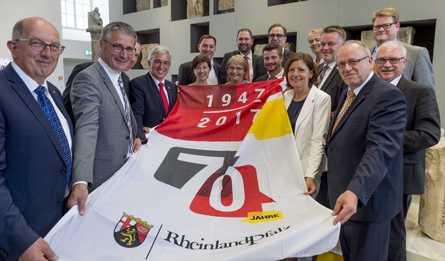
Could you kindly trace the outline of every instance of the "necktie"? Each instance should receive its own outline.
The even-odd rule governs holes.
[[[250,82],[252,80],[253,76],[253,70],[251,66],[249,56],[245,55],[246,56],[243,56],[248,65],[249,68],[248,77],[249,75],[248,79],[249,77],[248,81]]]
[[[326,63],[321,64],[321,69],[318,80],[319,84],[319,88],[321,84],[321,83],[323,80],[328,69],[329,68],[328,63],[324,62]]]
[[[334,132],[337,126],[340,121],[344,116],[350,107],[352,103],[354,98],[355,98],[355,94],[352,90],[348,90],[346,99],[336,119],[333,127],[333,132]]]
[[[168,109],[169,103],[167,97],[165,93],[165,87],[163,83],[161,81],[159,84],[159,91],[163,104],[165,112],[165,115],[169,114],[168,113]]]
[[[129,148],[128,153],[131,154],[132,152],[133,137],[132,132],[131,117],[131,113],[128,101],[124,87],[123,80],[121,76],[119,76],[118,81],[118,83],[123,99],[124,115],[127,127],[128,127],[130,133],[130,137]]]
[[[70,148],[62,126],[55,110],[49,99],[45,94],[46,88],[40,85],[34,92],[36,93],[38,98],[38,102],[43,112],[48,120],[56,138],[62,150],[62,157],[64,162],[66,166],[66,179],[67,185],[68,187],[71,181],[72,163],[72,156]]]

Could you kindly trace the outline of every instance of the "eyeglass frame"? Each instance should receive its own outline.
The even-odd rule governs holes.
[[[39,53],[43,51],[48,47],[51,52],[51,53],[58,54],[58,55],[62,54],[66,47],[62,45],[59,43],[53,42],[55,43],[47,43],[44,41],[37,38],[21,38],[19,39],[15,39],[14,42],[27,41],[27,43],[34,51],[39,52]]]
[[[343,70],[344,68],[345,70],[346,65],[348,65],[352,67],[356,66],[361,62],[367,58],[369,59],[369,56],[367,55],[361,58],[355,59],[351,59],[344,62],[338,62],[337,65],[338,68]]]
[[[124,47],[124,46],[118,43],[113,43],[107,40],[103,39],[101,40],[111,45],[113,52],[121,54],[119,53],[121,53],[125,50],[128,55],[133,55],[136,53],[136,49],[134,46],[133,48],[129,46],[128,47]]]
[[[387,23],[373,26],[373,31],[379,31],[380,29],[381,28],[386,31],[388,31],[391,27],[392,25],[397,24],[397,22],[393,22],[391,23]]]
[[[385,62],[389,62],[391,65],[395,65],[400,63],[401,61],[406,60],[406,57],[402,56],[403,57],[395,58],[377,58],[375,59],[375,63],[379,65],[383,65],[387,63]]]

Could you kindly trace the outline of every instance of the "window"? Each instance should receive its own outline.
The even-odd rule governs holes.
[[[109,18],[108,9],[108,0],[61,0],[61,10],[63,33],[63,39],[86,41],[90,41],[90,35],[86,31],[88,24],[88,13],[96,7],[98,8],[104,25],[108,23]]]

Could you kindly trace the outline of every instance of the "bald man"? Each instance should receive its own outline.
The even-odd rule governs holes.
[[[0,260],[56,260],[56,256],[46,242],[42,239],[62,216],[64,209],[64,198],[67,194],[72,170],[72,125],[64,108],[61,95],[57,88],[45,79],[53,72],[64,48],[60,43],[59,34],[53,25],[42,18],[32,17],[17,22],[13,28],[12,39],[6,43],[14,60],[0,74],[0,144]]]

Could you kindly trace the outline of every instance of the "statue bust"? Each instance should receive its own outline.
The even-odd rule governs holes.
[[[101,32],[103,28],[103,22],[100,16],[99,10],[97,7],[92,10],[93,11],[88,12],[88,25],[87,32],[93,32],[91,33],[97,32]]]

